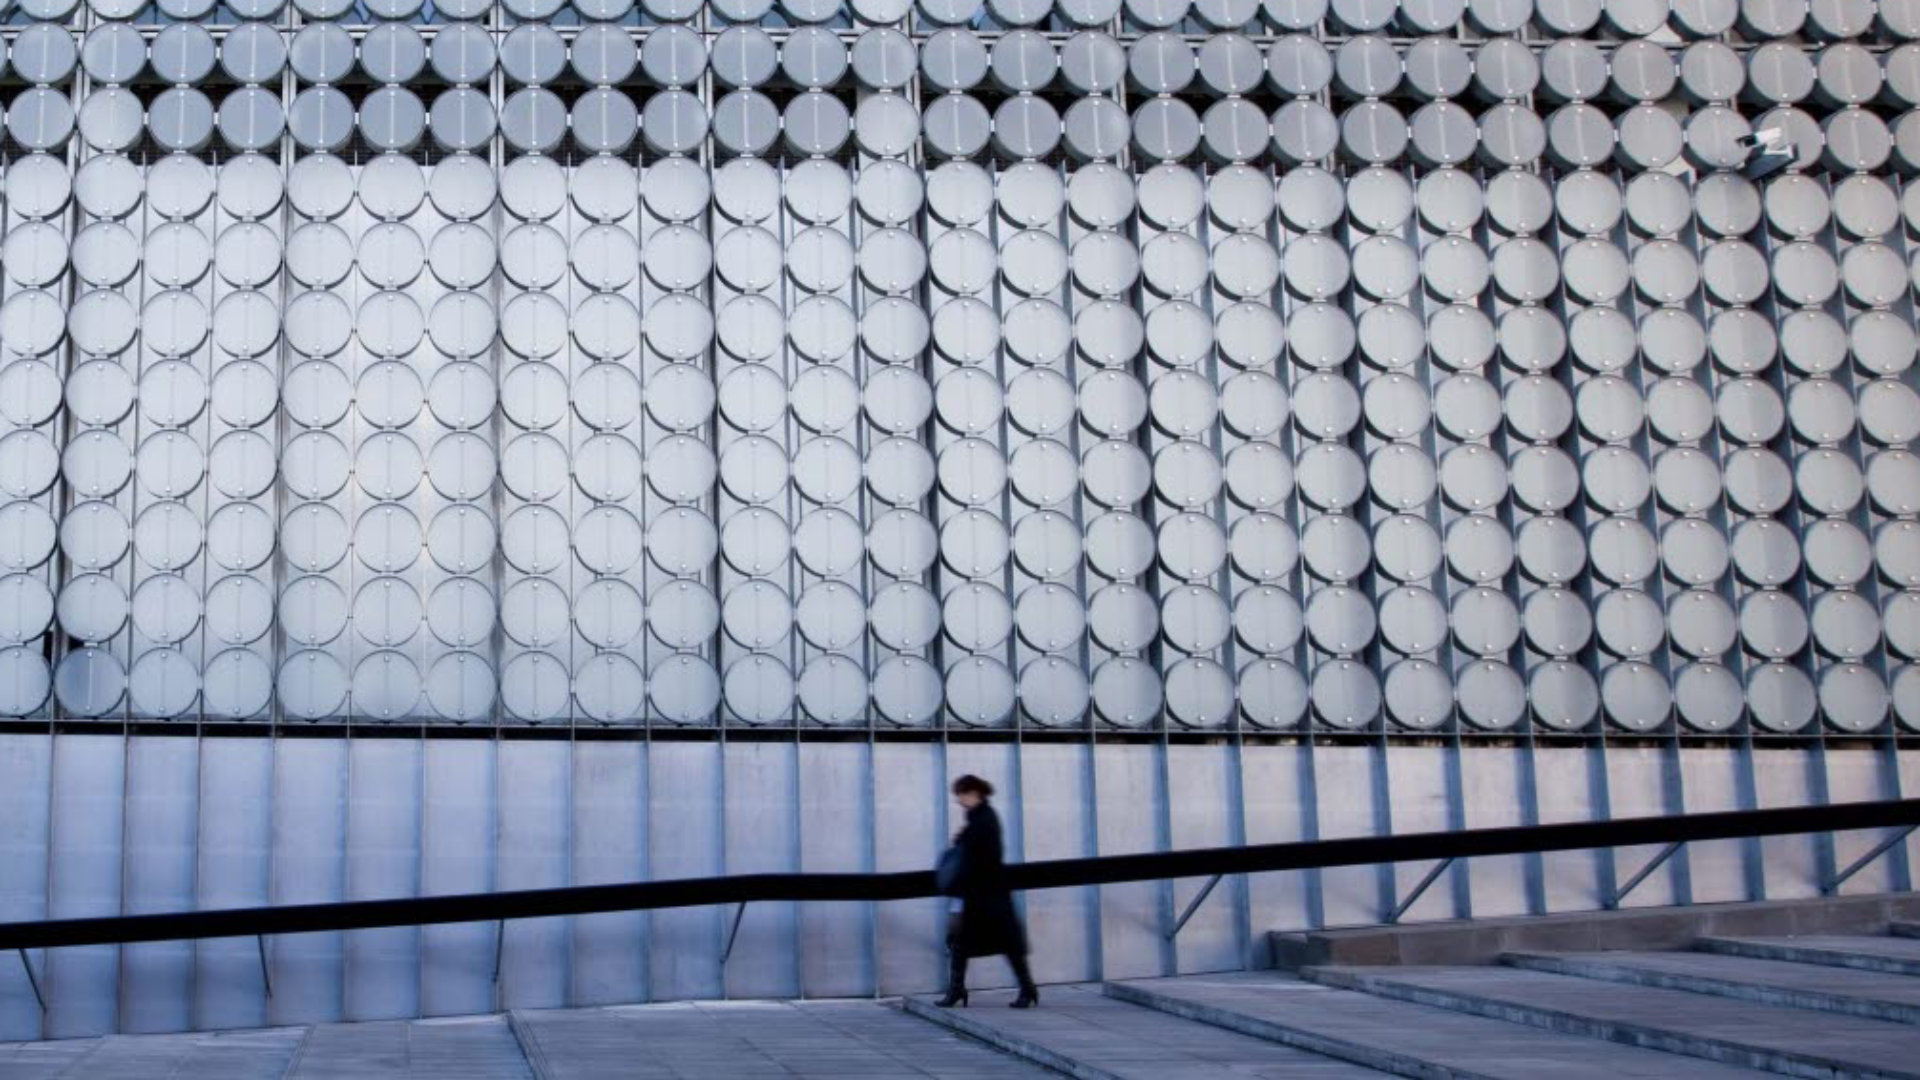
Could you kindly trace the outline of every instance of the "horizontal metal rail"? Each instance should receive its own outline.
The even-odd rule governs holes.
[[[286,934],[562,916],[618,911],[774,901],[886,901],[938,896],[933,870],[861,874],[755,874],[480,893],[21,922],[0,924],[0,950]],[[1016,891],[1139,881],[1658,844],[1920,826],[1920,799],[1915,799],[1336,839],[1032,862],[1007,866],[1006,883]]]

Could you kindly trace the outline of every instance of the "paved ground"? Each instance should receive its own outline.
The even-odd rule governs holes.
[[[1432,966],[1350,964],[1305,969],[1300,976],[1263,972],[1046,987],[1038,1010],[1008,1010],[1006,992],[978,992],[966,1009],[942,1010],[927,1001],[708,1002],[521,1012],[501,1015],[0,1045],[0,1080],[679,1080],[783,1078],[866,1080],[996,1080],[1065,1075],[1091,1080],[1341,1080],[1386,1074],[1495,1080],[1713,1080],[1781,1074],[1828,1077],[1920,1077],[1920,937],[1827,935],[1701,939],[1691,951],[1528,950],[1497,962]]]
[[[534,1080],[532,1072],[506,1020],[496,1015],[415,1021],[320,1025],[309,1029],[286,1080],[358,1080],[369,1077],[391,1077],[409,1080]]]
[[[548,1080],[594,1080],[615,1076],[626,1079],[779,1077],[1022,1078],[1050,1075],[1043,1070],[906,1015],[887,1005],[870,1002],[744,1003],[651,1006],[517,1013],[513,1018],[542,1076]]]
[[[0,1078],[7,1080],[50,1080],[70,1078],[89,1080],[243,1080],[286,1077],[307,1031],[298,1027],[255,1031],[124,1036],[36,1043],[0,1045]]]
[[[247,1032],[128,1036],[0,1045],[0,1080],[566,1080],[783,1077],[1020,1080],[1054,1074],[877,1002],[708,1003],[524,1012],[511,1015],[326,1025]]]
[[[58,1076],[79,1057],[93,1047],[93,1040],[74,1040],[61,1042],[0,1044],[0,1076],[13,1080],[44,1080]]]

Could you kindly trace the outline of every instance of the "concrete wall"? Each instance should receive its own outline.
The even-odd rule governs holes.
[[[955,825],[943,793],[950,776],[971,770],[996,782],[1011,856],[1031,860],[1176,848],[1887,797],[1920,787],[1920,754],[1885,747],[1598,745],[789,742],[185,738],[66,734],[0,736],[0,919],[17,920],[753,872],[894,870],[930,866]],[[0,957],[0,1040],[474,1012],[499,1008],[718,997],[864,996],[930,990],[942,976],[939,901],[882,904],[762,904],[748,908],[731,960],[720,959],[733,911],[713,908],[513,922],[498,939],[492,923],[289,936],[267,941],[268,996],[251,939],[70,949],[30,955],[50,1004],[43,1016],[17,959]],[[1173,944],[1164,933],[1204,883],[1188,880],[1035,893],[1024,898],[1038,974],[1057,981],[1240,968],[1256,958],[1263,930],[1376,922],[1429,867],[1411,865],[1233,878],[1218,888]],[[1455,866],[1409,911],[1409,920],[1590,909],[1645,862],[1647,850],[1488,859]],[[1698,844],[1655,873],[1627,902],[1637,905],[1811,896],[1873,836]],[[1898,850],[1846,884],[1848,893],[1907,888],[1911,849]],[[1003,966],[987,961],[980,981],[1007,979]]]

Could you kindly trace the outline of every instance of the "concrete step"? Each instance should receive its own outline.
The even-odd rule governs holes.
[[[1594,953],[1512,953],[1502,958],[1507,965],[1538,971],[1627,984],[1695,992],[1766,1004],[1822,1011],[1909,1024],[1920,1024],[1920,979],[1874,972],[1699,952],[1602,952]]]
[[[1029,1080],[1054,1075],[1045,1069],[1005,1055],[944,1028],[929,1025],[887,1005],[869,1000],[801,1002],[694,1002],[675,1004],[513,1012],[511,1022],[539,1080],[662,1080],[691,1077],[740,1078],[962,1077],[992,1080]]]
[[[1177,1017],[1102,994],[1098,987],[1063,986],[1046,988],[1038,1009],[1014,1010],[1003,1007],[1013,998],[1010,992],[974,993],[967,1008],[943,1009],[922,998],[903,998],[904,1011],[975,1038],[1001,1051],[1083,1080],[1202,1080],[1226,1073],[1271,1078],[1312,1078],[1318,1080],[1383,1076],[1376,1070]]]
[[[376,1077],[412,1080],[533,1080],[535,1075],[503,1016],[483,1015],[420,1020],[323,1024],[310,1028],[285,1080],[345,1080]],[[247,1074],[237,1072],[229,1074],[236,1080]]]
[[[1886,936],[1844,935],[1805,935],[1777,937],[1703,937],[1695,942],[1695,948],[1711,953],[1821,965],[1920,977],[1920,939]]]
[[[1738,937],[1823,934],[1884,934],[1890,922],[1904,922],[1920,929],[1920,894],[1901,893],[1581,912],[1336,928],[1267,934],[1273,967],[1293,971],[1308,966],[1492,964],[1504,953],[1684,949],[1703,936]]]
[[[1403,1076],[1487,1080],[1617,1080],[1625,1077],[1664,1080],[1682,1074],[1702,1080],[1760,1076],[1756,1071],[1731,1065],[1686,1061],[1656,1051],[1588,1039],[1463,1013],[1336,989],[1266,972],[1106,983],[1103,990],[1116,999]]]
[[[1329,985],[1564,1033],[1791,1075],[1920,1078],[1920,1040],[1909,1025],[1719,998],[1676,990],[1616,984],[1541,972],[1496,966],[1439,968],[1317,968],[1311,976]]]

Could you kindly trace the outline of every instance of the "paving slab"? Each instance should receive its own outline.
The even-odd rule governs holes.
[[[113,1036],[0,1046],[0,1080],[157,1080],[176,1077],[185,1080],[281,1080],[297,1052],[306,1030],[302,1027],[258,1030]]]
[[[726,1002],[514,1012],[511,1020],[540,1080],[597,1080],[616,1076],[626,1080],[782,1077],[835,1078],[986,1078],[990,1080],[1027,1080],[1054,1074],[875,1001],[847,1002]]]
[[[1920,979],[1871,971],[1701,952],[1618,952],[1578,953],[1513,953],[1502,958],[1507,964],[1526,969],[1599,980],[1703,993],[1765,1004],[1826,1011],[1909,1024],[1920,1024]]]
[[[97,1047],[100,1039],[73,1039],[67,1040],[14,1043],[0,1043],[0,1080],[56,1080],[77,1060]]]
[[[1846,935],[1803,935],[1772,937],[1704,937],[1695,942],[1695,948],[1714,953],[1833,966],[1920,977],[1920,939],[1892,936]]]
[[[1326,984],[1558,1032],[1793,1075],[1920,1078],[1920,1035],[1907,1025],[1708,996],[1676,990],[1614,984],[1505,966],[1430,968],[1335,968],[1314,970],[1311,975]]]
[[[1212,1077],[1330,1080],[1384,1076],[1382,1072],[1106,997],[1097,986],[1047,987],[1040,1009],[1014,1010],[1005,1007],[1013,996],[1011,992],[974,993],[967,1008],[943,1009],[922,998],[902,1000],[904,1011],[974,1037],[995,1048],[1083,1080],[1205,1080]]]
[[[286,1080],[504,1080],[533,1080],[533,1073],[504,1017],[495,1015],[404,1021],[368,1022],[316,1025],[310,1030]]]
[[[1623,1078],[1666,1080],[1679,1075],[1706,1080],[1755,1077],[1765,1074],[1737,1066],[1682,1060],[1668,1054],[1339,989],[1265,972],[1106,983],[1103,991],[1119,999],[1404,1076],[1498,1080],[1617,1080]]]

